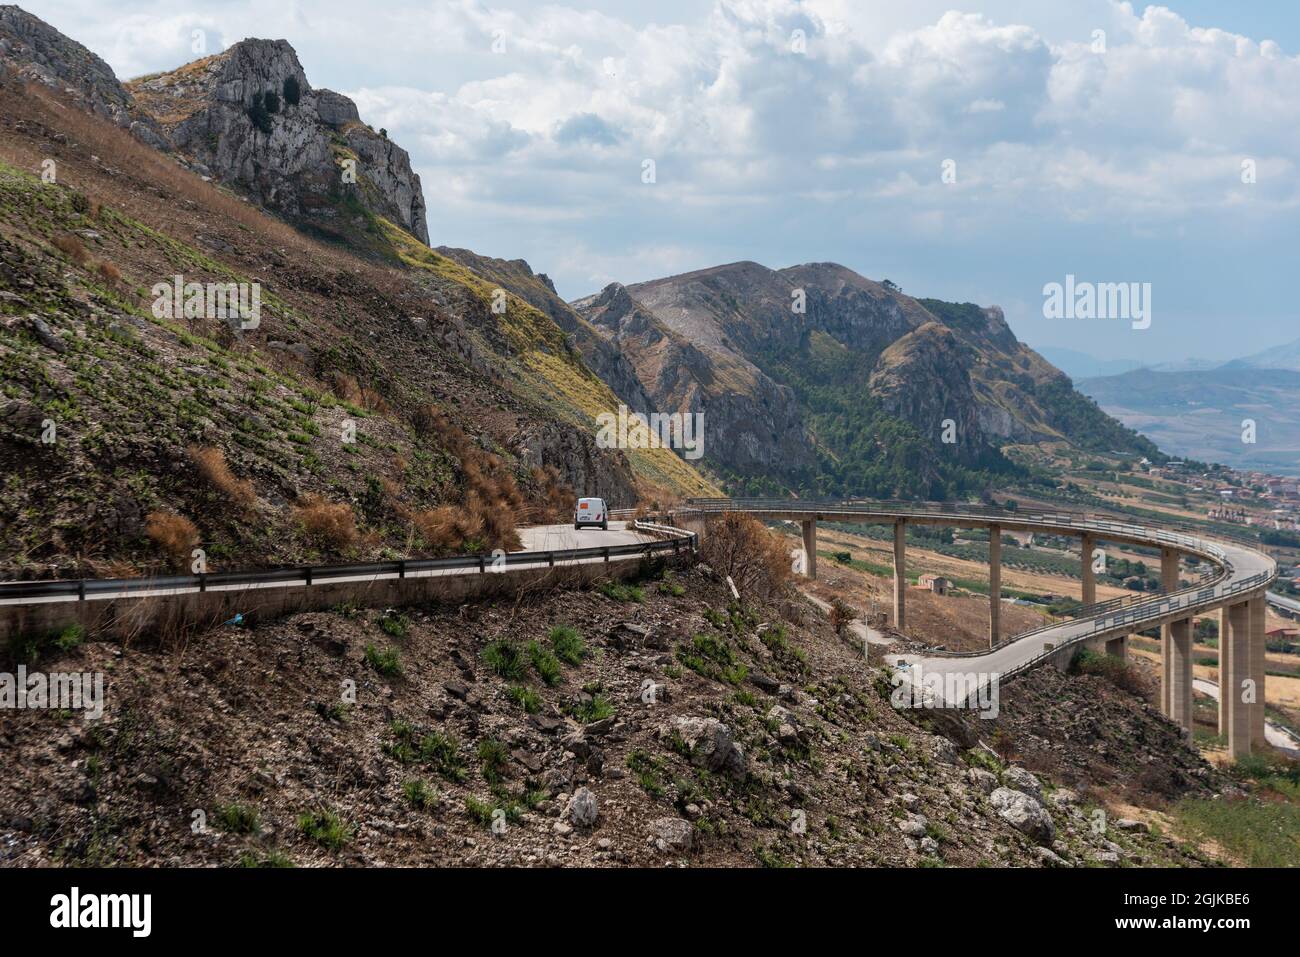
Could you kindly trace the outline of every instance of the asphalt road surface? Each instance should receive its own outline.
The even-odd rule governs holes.
[[[585,527],[577,531],[572,524],[536,526],[517,529],[523,544],[523,551],[539,551],[623,545],[653,540],[653,536],[630,530],[626,527],[628,523],[620,521],[610,521],[608,532],[596,527]]]

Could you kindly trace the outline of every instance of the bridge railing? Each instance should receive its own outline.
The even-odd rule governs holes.
[[[1223,547],[1192,532],[1149,526],[1103,514],[1057,510],[1009,510],[973,503],[932,503],[901,501],[822,500],[818,501],[750,498],[734,499],[690,499],[680,513],[716,514],[733,510],[783,514],[853,514],[896,517],[933,516],[1059,528],[1075,533],[1112,534],[1208,557],[1221,567],[1212,581],[1147,598],[1135,599],[1126,596],[1075,608],[1067,615],[1081,624],[1091,618],[1091,627],[1067,638],[1008,672],[1017,673],[1057,653],[1060,648],[1121,628],[1133,630],[1158,622],[1174,612],[1185,610],[1190,614],[1222,603],[1225,598],[1265,586],[1276,576],[1276,562],[1260,551],[1269,564],[1269,569],[1229,583],[1234,567]],[[1011,637],[995,646],[999,648],[1038,634],[1060,630],[1070,623],[1057,621]],[[984,651],[954,654],[948,657],[973,657],[988,654]]]

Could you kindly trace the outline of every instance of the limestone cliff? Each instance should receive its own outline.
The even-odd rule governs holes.
[[[247,191],[256,202],[326,232],[344,237],[368,231],[370,215],[382,216],[428,243],[424,196],[405,150],[361,122],[355,103],[343,95],[311,86],[292,46],[284,40],[246,39],[217,54],[188,64],[173,71],[141,78],[127,85],[130,92],[167,132],[177,148],[214,178]]]
[[[109,65],[81,44],[65,36],[45,22],[14,5],[0,5],[0,60],[22,77],[68,93],[78,100],[89,110],[130,131],[145,143],[159,149],[168,149],[168,143],[156,122],[141,109],[132,96],[119,82]]]

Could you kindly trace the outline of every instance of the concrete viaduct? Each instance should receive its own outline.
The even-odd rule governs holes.
[[[798,522],[802,528],[805,576],[817,577],[817,522],[884,524],[893,528],[893,624],[900,632],[907,628],[906,530],[909,524],[988,529],[990,545],[990,590],[989,651],[970,655],[903,655],[900,663],[932,673],[955,672],[995,674],[1004,679],[1081,643],[1123,657],[1128,634],[1159,626],[1161,636],[1160,710],[1191,734],[1193,709],[1193,617],[1213,613],[1220,615],[1218,726],[1234,759],[1265,743],[1265,596],[1278,571],[1272,558],[1255,548],[1229,541],[1211,541],[1191,532],[1137,524],[1086,513],[1013,511],[960,503],[828,502],[764,499],[695,499],[673,513],[678,524],[729,511],[742,511],[761,520]],[[1075,535],[1081,539],[1083,605],[1067,619],[1018,636],[1004,636],[1001,621],[1001,533],[1007,531]],[[1162,592],[1154,596],[1136,595],[1098,603],[1092,556],[1100,541],[1160,549]],[[1180,561],[1185,556],[1196,556],[1214,570],[1209,579],[1180,589]]]

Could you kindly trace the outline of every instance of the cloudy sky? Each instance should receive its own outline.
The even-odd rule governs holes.
[[[1293,283],[1299,263],[1300,15],[1289,0],[1245,4],[1184,0],[1146,7],[1103,0],[906,0],[717,0],[543,4],[506,0],[407,2],[216,0],[26,0],[22,5],[102,55],[125,78],[193,60],[192,31],[204,30],[209,53],[247,36],[289,39],[313,83],[352,95],[366,120],[408,149],[423,180],[432,242],[528,261],[573,299],[615,280],[627,283],[747,258],[777,267],[810,261],[836,261],[916,295],[1002,305],[1019,337],[1036,346],[1066,346],[1111,359],[1230,358],[1300,337]],[[1043,287],[1069,274],[1087,282],[1151,282],[1152,322],[1145,330],[1124,321],[1045,319]],[[654,162],[655,183],[642,182],[647,159]]]

